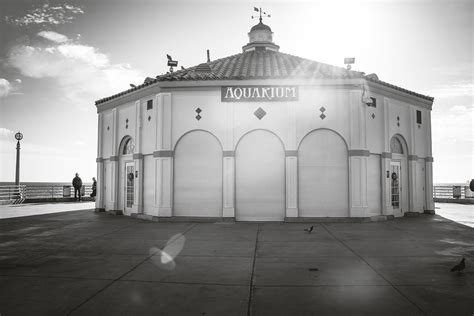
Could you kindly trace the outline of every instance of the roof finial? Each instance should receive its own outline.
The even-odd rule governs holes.
[[[267,17],[271,17],[271,15],[266,13],[267,12],[262,11],[262,9],[260,8],[254,7],[254,11],[257,12],[259,12],[259,22],[262,23],[262,14]],[[254,18],[257,18],[257,16],[251,16],[252,20]]]

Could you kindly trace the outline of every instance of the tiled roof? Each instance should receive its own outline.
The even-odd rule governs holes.
[[[213,61],[194,67],[159,76],[157,77],[157,81],[216,80],[238,80],[261,79],[282,79],[291,78],[314,79],[327,79],[346,78],[363,77],[362,73],[353,71],[349,71],[343,68],[333,66],[290,55],[270,50],[253,50]],[[211,71],[203,71],[204,65],[208,65]]]
[[[417,93],[410,90],[405,89],[398,86],[396,86],[373,77],[365,76],[365,78],[369,81],[371,81],[394,89],[400,91],[425,99],[432,102],[434,99],[433,97]]]
[[[193,67],[158,76],[154,79],[148,80],[143,84],[109,97],[96,101],[96,105],[133,92],[145,87],[159,82],[172,81],[193,81],[216,80],[240,80],[263,79],[338,79],[365,78],[364,73],[313,61],[295,56],[271,50],[257,50],[249,51],[216,60]],[[418,96],[430,98],[383,82],[375,79],[367,78],[375,82]]]

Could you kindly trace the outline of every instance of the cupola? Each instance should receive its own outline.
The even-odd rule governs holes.
[[[249,43],[243,47],[243,52],[255,50],[268,50],[277,51],[279,50],[279,46],[273,43],[273,33],[270,27],[262,22],[262,13],[260,9],[259,23],[253,26],[248,34],[249,38]]]

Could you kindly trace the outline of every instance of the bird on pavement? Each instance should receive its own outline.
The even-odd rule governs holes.
[[[463,259],[456,265],[451,269],[451,273],[452,272],[458,271],[459,272],[465,269],[465,258],[461,258]]]
[[[309,227],[311,228],[305,228],[304,231],[308,232],[310,234],[313,230],[314,226]]]

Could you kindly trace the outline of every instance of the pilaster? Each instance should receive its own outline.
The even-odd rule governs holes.
[[[416,208],[416,193],[417,195],[416,189],[417,185],[416,184],[416,173],[417,163],[418,157],[415,155],[408,155],[408,177],[409,183],[408,187],[409,193],[408,192],[409,202],[409,211],[414,211]]]
[[[223,156],[223,213],[222,217],[235,217],[235,151],[224,151]]]
[[[171,93],[162,93],[157,95],[156,128],[156,140],[154,156],[155,160],[155,175],[156,179],[155,188],[155,208],[158,212],[157,216],[164,217],[168,217],[172,216],[173,193],[173,153],[171,141],[172,131]]]
[[[298,164],[297,151],[287,151],[286,160],[286,218],[294,217],[298,217],[298,169],[297,171]]]
[[[425,207],[427,208],[424,210],[430,212],[434,212],[435,209],[433,197],[433,159],[432,157],[429,157],[425,158],[425,193]]]
[[[390,176],[390,163],[393,155],[389,152],[383,152],[381,155],[381,180],[382,188],[381,192],[382,196],[382,215],[393,215],[393,210],[391,206],[391,188],[390,183],[391,179]]]
[[[102,151],[103,145],[103,113],[98,113],[98,130],[97,153],[97,157],[96,161],[97,165],[97,175],[96,173],[97,180],[95,208],[101,210],[105,210],[105,205],[104,186],[105,182],[104,173],[104,164],[102,155],[103,155]]]
[[[118,157],[119,153],[118,134],[118,115],[117,110],[115,107],[112,111],[112,152],[114,155],[110,157],[111,181],[111,194],[112,210],[118,210],[118,202],[119,182],[120,184],[119,175],[119,161]]]
[[[368,150],[362,150],[358,149],[356,150],[349,150],[349,179],[350,213],[350,217],[365,217],[368,209],[367,194],[367,173],[368,159],[370,154]]]
[[[133,209],[135,213],[143,213],[143,180],[144,176],[143,169],[143,154],[133,154],[134,165],[135,173],[135,177],[134,179],[135,183],[134,190],[135,190],[134,194],[135,198],[134,200]]]
[[[102,158],[97,158],[96,163],[97,161],[97,182],[95,202],[95,208],[101,210],[105,210],[105,206],[104,185],[105,181],[104,176],[104,163]]]

